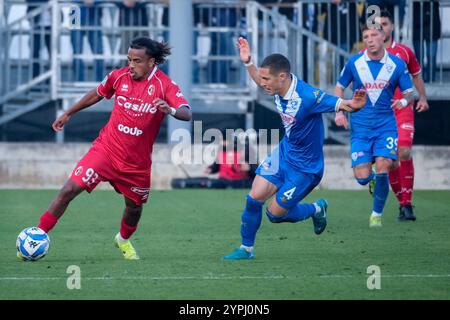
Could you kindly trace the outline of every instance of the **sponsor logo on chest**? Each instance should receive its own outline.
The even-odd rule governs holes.
[[[134,136],[139,136],[144,132],[137,127],[131,128],[122,124],[119,124],[117,128],[120,132]]]
[[[292,124],[296,122],[296,118],[293,116],[285,113],[279,112],[280,116],[284,124],[285,125],[287,126]]]
[[[116,99],[118,105],[124,109],[126,113],[127,113],[132,116],[141,116],[147,113],[149,113],[153,114],[157,112],[157,108],[153,104],[149,102],[145,102],[145,101],[139,98],[130,98],[123,96],[119,95]]]

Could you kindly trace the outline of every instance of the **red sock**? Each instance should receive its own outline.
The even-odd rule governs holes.
[[[38,227],[45,231],[47,233],[55,226],[58,220],[58,218],[54,216],[50,213],[47,211],[41,215],[40,220]]]
[[[400,174],[402,189],[402,205],[409,205],[411,204],[413,188],[414,180],[414,169],[413,160],[412,158],[408,160],[404,160],[400,161]]]
[[[133,226],[130,226],[126,224],[123,218],[122,217],[120,232],[121,237],[126,240],[130,238],[137,228],[137,225]]]
[[[400,174],[400,167],[397,168],[389,172],[389,180],[392,190],[396,197],[399,203],[401,204],[402,200],[402,186]]]

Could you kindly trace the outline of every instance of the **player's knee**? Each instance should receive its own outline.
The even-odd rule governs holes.
[[[266,210],[266,215],[268,218],[270,222],[274,223],[278,223],[282,222],[283,219],[281,218],[284,216],[280,215],[276,215],[270,212],[268,208]]]
[[[411,148],[399,148],[398,152],[398,156],[400,161],[405,161],[411,159]]]
[[[395,170],[398,168],[399,168],[400,165],[399,160],[395,160],[397,161],[393,161],[391,167],[389,169],[390,171]]]
[[[82,190],[82,188],[76,184],[74,183],[66,183],[62,189],[60,193],[60,198],[61,196],[62,200],[67,202],[70,201],[76,197]]]
[[[369,176],[364,178],[360,178],[356,177],[356,181],[361,185],[363,185],[363,186],[368,184],[373,178],[373,176],[371,175]]]
[[[128,206],[127,204],[126,209],[127,213],[136,217],[140,217],[142,212],[142,206],[132,205],[134,206]]]

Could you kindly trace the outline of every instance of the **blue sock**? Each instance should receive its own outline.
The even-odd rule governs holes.
[[[262,210],[263,202],[258,201],[247,195],[246,205],[241,217],[242,222],[241,229],[242,245],[247,246],[253,246],[256,238],[256,234],[261,224],[262,216]]]
[[[306,220],[314,214],[316,210],[314,204],[305,204],[299,203],[292,208],[284,215],[273,215],[267,208],[266,214],[270,221],[273,223],[289,222],[294,223],[300,221]]]
[[[365,185],[369,183],[370,181],[374,179],[376,175],[372,172],[371,173],[369,176],[370,177],[364,178],[356,178],[357,182],[361,185]]]
[[[388,174],[386,173],[380,173],[376,174],[376,182],[375,189],[373,195],[373,211],[381,214],[383,211],[389,192],[389,185]]]

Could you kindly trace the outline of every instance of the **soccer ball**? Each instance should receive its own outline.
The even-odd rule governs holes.
[[[38,260],[44,257],[47,253],[49,249],[50,245],[50,239],[47,233],[41,229],[37,227],[28,227],[23,230],[17,237],[16,246],[19,256],[25,260],[34,261]]]

